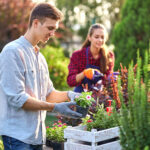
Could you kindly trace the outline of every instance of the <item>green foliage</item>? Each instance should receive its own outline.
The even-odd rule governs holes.
[[[93,97],[91,96],[92,94],[92,92],[82,92],[80,96],[75,98],[75,100],[77,104],[78,105],[84,108],[89,107],[93,104],[91,103],[95,101]]]
[[[112,39],[111,37],[112,42],[115,46],[115,57],[116,55],[115,69],[118,69],[121,61],[123,65],[128,66],[128,64],[131,62],[132,58],[135,63],[136,61],[136,55],[135,55],[138,49],[142,50],[140,52],[141,57],[144,58],[144,54],[146,49],[148,49],[150,36],[150,20],[146,18],[150,18],[150,11],[149,7],[150,5],[150,1],[148,0],[143,1],[139,0],[133,0],[135,1],[127,0],[126,0],[122,10],[121,13],[121,21],[115,25],[115,26],[112,33]]]
[[[17,38],[22,34],[24,33],[27,28],[28,24],[29,15],[30,11],[34,4],[33,3],[31,0],[0,0],[0,32],[0,44],[5,44],[8,42],[13,40]],[[3,45],[0,45],[0,50],[2,46]]]
[[[67,67],[69,63],[69,59],[68,58],[64,56],[63,49],[59,48],[49,47],[51,46],[47,46],[41,50],[41,52],[44,56],[47,62],[49,71],[50,77],[53,83],[55,88],[61,90],[65,90],[69,88],[67,84],[67,83],[66,79],[68,74],[68,70]]]
[[[110,20],[111,26],[115,26],[114,25],[117,20],[119,20],[119,11],[123,4],[125,0],[105,0],[101,1],[93,0],[94,1],[80,0],[69,1],[67,0],[56,0],[56,6],[63,12],[64,16],[64,22],[65,26],[69,28],[69,29],[73,29],[74,25],[80,25],[81,28],[78,31],[78,35],[80,35],[84,40],[91,24],[96,23],[96,22],[103,23],[106,19]],[[81,21],[85,19],[85,23]],[[85,14],[85,18],[80,18],[83,16],[84,17]],[[117,9],[118,11],[115,10]],[[107,13],[104,12],[109,12]],[[76,11],[77,9],[77,13]],[[106,7],[107,6],[109,7]]]
[[[47,139],[52,141],[59,142],[64,142],[65,141],[64,136],[64,129],[68,126],[64,123],[63,125],[61,121],[56,122],[58,123],[54,123],[52,127],[47,127],[46,130],[46,135]]]
[[[0,150],[4,150],[3,142],[0,140]]]
[[[150,105],[148,102],[148,93],[147,86],[148,82],[147,78],[148,70],[146,69],[148,66],[148,62],[144,69],[144,74],[146,74],[145,79],[146,82],[141,82],[142,76],[142,61],[139,54],[139,50],[137,53],[137,66],[136,75],[134,74],[133,69],[133,62],[130,64],[128,72],[128,92],[129,100],[128,105],[125,105],[124,102],[123,97],[120,98],[121,100],[122,107],[121,107],[120,111],[122,115],[120,122],[121,123],[120,128],[120,139],[123,150],[134,150],[132,149],[139,150],[149,149],[145,146],[150,146],[150,119]],[[147,51],[145,54],[146,61],[144,62],[147,62]],[[119,93],[121,93],[121,88],[120,91]]]
[[[115,109],[110,115],[107,111],[106,113],[106,111],[103,104],[98,106],[97,107],[97,111],[94,115],[93,113],[93,122],[87,122],[87,130],[89,131],[94,128],[95,129],[105,129],[114,127],[119,126],[119,123],[117,119],[116,121],[116,115],[117,115],[119,119],[120,114],[116,113]]]

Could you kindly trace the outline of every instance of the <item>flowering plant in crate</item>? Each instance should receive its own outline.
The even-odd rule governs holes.
[[[59,119],[57,122],[52,125],[52,127],[47,127],[46,130],[46,135],[47,139],[52,141],[59,142],[64,142],[65,141],[64,136],[64,130],[67,126],[67,124],[66,123],[62,123]]]
[[[90,131],[92,130],[90,129],[94,129],[101,130],[114,127],[119,126],[120,122],[116,119],[116,115],[119,116],[120,116],[120,114],[116,112],[116,110],[111,107],[113,109],[109,110],[106,111],[103,104],[100,105],[96,107],[97,111],[97,112],[93,114],[93,118],[91,120],[89,116],[86,116],[88,117],[82,119],[82,125],[86,125],[87,126],[87,130]],[[119,118],[118,116],[117,118]]]

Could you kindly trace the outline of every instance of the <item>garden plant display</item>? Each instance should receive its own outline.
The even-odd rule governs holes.
[[[120,125],[120,124],[119,120],[116,119],[116,115],[119,117],[117,118],[121,118],[120,113],[118,113],[115,109],[114,110],[112,106],[111,109],[112,107],[111,111],[106,111],[103,104],[100,105],[96,107],[97,111],[97,112],[93,114],[93,116],[91,120],[91,116],[87,116],[87,117],[82,119],[82,125],[86,125],[87,127],[87,131],[91,131],[91,129],[97,129],[98,131],[101,130],[110,128],[115,127]]]
[[[52,125],[52,127],[47,127],[46,130],[46,135],[47,139],[53,142],[59,142],[57,143],[64,142],[65,141],[64,136],[64,130],[67,126],[67,124],[66,123],[62,123],[61,119],[60,121],[59,119],[57,122]]]

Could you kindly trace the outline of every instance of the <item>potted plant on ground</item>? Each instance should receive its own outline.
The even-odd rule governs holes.
[[[67,126],[67,125],[66,123],[62,123],[59,119],[57,122],[52,125],[52,127],[47,127],[46,130],[46,145],[50,147],[53,147],[53,150],[63,150],[64,148],[64,140],[65,142],[64,135],[64,130]]]

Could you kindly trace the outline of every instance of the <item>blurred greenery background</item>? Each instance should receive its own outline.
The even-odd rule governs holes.
[[[69,57],[73,51],[80,48],[87,34],[90,25],[97,22],[105,25],[107,30],[109,34],[109,38],[107,44],[110,49],[113,49],[116,57],[115,66],[115,71],[120,67],[120,63],[128,67],[128,65],[133,58],[134,63],[136,59],[136,52],[139,48],[142,57],[144,57],[144,51],[149,48],[150,30],[150,11],[150,1],[148,0],[143,1],[139,0],[76,0],[72,1],[64,0],[6,0],[0,0],[0,38],[0,52],[5,44],[17,38],[21,35],[24,34],[27,28],[28,24],[29,15],[30,11],[35,4],[39,2],[47,2],[51,3],[57,7],[62,11],[64,15],[64,19],[60,24],[59,28],[56,33],[55,37],[49,40],[50,41],[46,44],[52,47],[46,48],[42,44],[43,49],[50,51],[48,52],[43,52],[46,57],[50,68],[55,70],[50,70],[50,75],[53,80],[55,87],[62,90],[69,89],[66,84],[61,82],[66,82],[67,71],[67,67],[69,62]],[[63,52],[58,56],[54,56],[58,54],[58,53],[50,52],[52,50],[57,51],[57,50]],[[54,61],[52,62],[51,58],[54,57]],[[46,55],[51,55],[53,53],[53,56],[47,56]],[[62,80],[59,79],[63,76]],[[58,64],[52,63],[54,62]]]
[[[115,64],[115,70],[119,70],[117,69],[120,68],[120,63],[127,67],[131,60],[136,61],[136,53],[139,48],[140,54],[143,59],[145,50],[149,48],[150,32],[150,0],[88,0],[74,0],[72,1],[64,0],[5,0],[0,0],[0,52],[4,45],[9,42],[17,38],[21,35],[25,33],[28,25],[29,13],[33,6],[38,2],[47,2],[51,3],[60,9],[64,13],[64,18],[59,27],[54,37],[50,39],[46,46],[44,45],[40,45],[42,48],[41,52],[42,52],[46,59],[48,64],[50,75],[56,89],[63,90],[70,90],[66,82],[68,71],[69,58],[73,51],[81,48],[82,43],[85,39],[89,28],[91,24],[96,23],[101,23],[105,25],[107,30],[109,34],[109,38],[107,42],[108,47],[114,51],[116,59]]]

